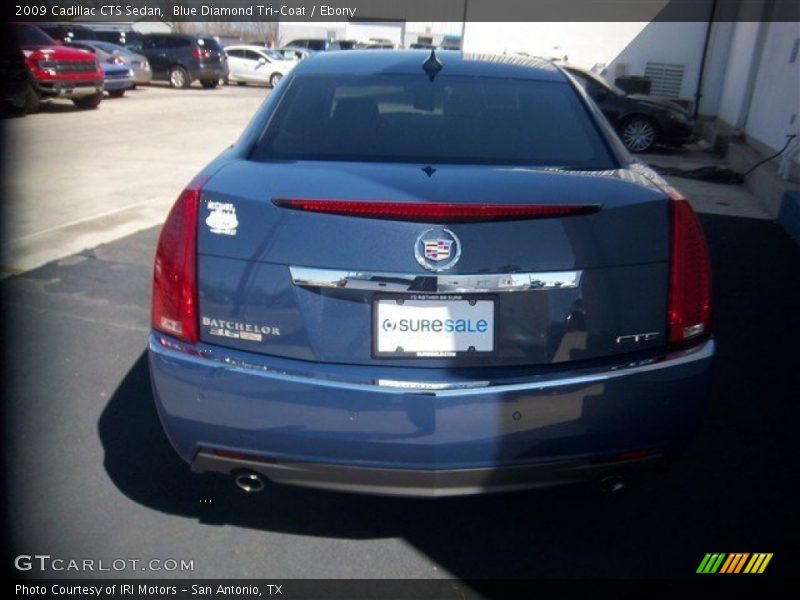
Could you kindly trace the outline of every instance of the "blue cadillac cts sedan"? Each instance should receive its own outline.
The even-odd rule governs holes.
[[[634,470],[668,462],[686,445],[702,411],[712,357],[709,259],[702,230],[686,199],[628,154],[598,109],[569,75],[552,64],[524,58],[421,51],[321,53],[300,63],[268,97],[238,141],[198,174],[176,201],[161,231],[155,260],[149,362],[157,408],[168,438],[194,471],[230,474],[244,491],[261,490],[267,481],[346,491],[415,496],[439,496],[511,490],[588,480],[617,482]]]

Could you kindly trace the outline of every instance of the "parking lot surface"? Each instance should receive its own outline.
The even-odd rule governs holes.
[[[198,169],[236,140],[252,114],[271,90],[261,86],[227,87],[207,90],[196,85],[188,90],[173,90],[164,85],[141,86],[118,99],[105,98],[97,110],[81,111],[65,100],[44,104],[41,113],[4,122],[7,148],[4,171],[6,185],[5,222],[1,266],[6,273],[19,272],[162,222],[173,200]]]
[[[711,213],[700,214],[709,240],[714,273],[715,333],[718,344],[714,386],[703,425],[683,459],[668,472],[643,475],[618,494],[604,494],[591,485],[503,495],[432,500],[391,499],[270,486],[262,494],[243,495],[227,477],[192,475],[164,438],[153,404],[144,352],[148,328],[151,264],[158,227],[133,217],[125,226],[142,230],[120,238],[118,230],[101,227],[94,243],[59,255],[56,261],[1,281],[6,394],[7,502],[11,555],[42,553],[68,558],[193,559],[193,572],[109,572],[102,576],[458,578],[503,577],[692,577],[705,552],[773,552],[767,576],[791,575],[798,557],[796,486],[800,463],[794,442],[800,413],[796,339],[800,339],[800,250],[776,224],[764,219]],[[198,89],[185,93],[149,87],[118,105],[108,101],[97,113],[73,115],[66,110],[25,118],[12,126],[48,138],[48,154],[65,157],[60,174],[40,183],[72,201],[83,198],[85,216],[106,210],[107,193],[116,208],[152,200],[146,217],[160,221],[180,187],[209,159],[233,139],[266,92],[265,88],[230,88],[209,93]],[[28,232],[55,227],[75,215],[57,217],[48,211],[55,203],[25,207],[16,225]],[[30,193],[34,185],[33,138],[17,138],[15,146],[27,157],[11,184]],[[725,186],[692,182],[693,194],[707,198],[725,198]],[[106,129],[103,113],[123,124],[127,135]],[[93,573],[50,573],[46,576],[88,576]]]

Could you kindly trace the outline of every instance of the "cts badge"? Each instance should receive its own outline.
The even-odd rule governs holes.
[[[452,267],[459,260],[461,253],[461,245],[457,236],[449,229],[438,227],[426,230],[417,239],[414,250],[417,262],[426,269],[433,271],[443,271]]]

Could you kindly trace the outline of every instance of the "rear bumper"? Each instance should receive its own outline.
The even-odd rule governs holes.
[[[104,82],[104,89],[107,91],[124,90],[128,89],[132,87],[134,83],[131,77],[124,78],[106,79]]]
[[[257,472],[273,482],[321,489],[392,496],[439,497],[513,491],[602,479],[607,476],[618,476],[642,469],[665,467],[667,460],[663,454],[655,453],[637,459],[602,462],[580,460],[516,466],[434,470],[367,467],[285,461],[268,462],[221,456],[209,451],[199,451],[191,463],[192,471],[198,473],[214,472],[224,474],[235,474],[241,472]]]
[[[195,80],[212,80],[223,79],[228,76],[228,68],[227,64],[221,64],[217,65],[201,65],[192,75]]]
[[[693,432],[704,405],[714,347],[712,340],[682,351],[563,370],[482,370],[333,366],[261,356],[203,344],[188,347],[159,333],[150,335],[149,356],[155,400],[165,430],[176,451],[197,470],[230,473],[243,469],[257,471],[278,482],[349,491],[427,496],[510,490],[592,479],[617,470],[651,465],[682,449]],[[639,460],[609,461],[634,450]]]

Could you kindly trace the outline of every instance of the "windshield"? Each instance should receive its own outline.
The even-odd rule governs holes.
[[[55,45],[56,43],[51,37],[38,28],[27,24],[15,24],[13,30],[18,39],[19,43],[23,46],[46,46]]]
[[[440,75],[432,82],[421,72],[420,75],[334,76],[313,75],[297,77],[292,81],[251,158],[258,160],[317,160],[557,166],[580,169],[606,169],[616,167],[597,128],[572,87],[567,83],[451,76]]]
[[[618,95],[627,95],[627,92],[615,85],[609,83],[603,78],[593,73],[588,71],[568,69],[571,74],[585,87],[587,81],[593,82],[600,86],[617,94]]]
[[[287,60],[285,56],[279,52],[272,50],[266,50],[260,49],[259,52],[260,52],[269,58],[275,60]]]

